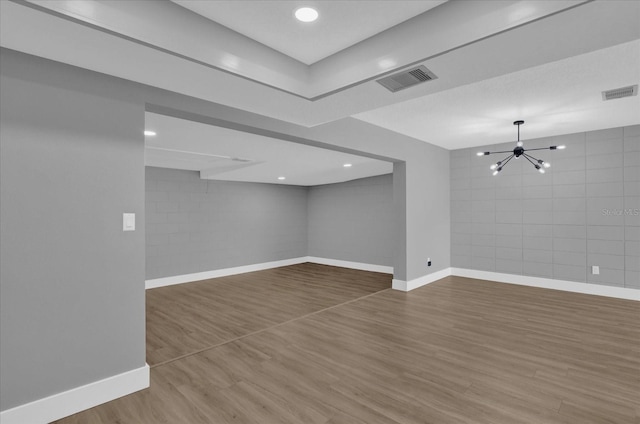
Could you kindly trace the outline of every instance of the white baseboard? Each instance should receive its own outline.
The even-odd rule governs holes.
[[[307,262],[333,266],[367,271],[391,274],[393,274],[393,267],[380,265],[371,264],[347,261],[334,259],[314,257],[310,256],[311,257],[307,257]]]
[[[456,268],[451,268],[452,275],[493,281],[521,285],[551,289],[588,294],[617,298],[631,300],[640,301],[640,290],[628,288],[614,287],[602,285],[577,282],[511,274]]]
[[[0,412],[0,423],[5,424],[45,424],[68,416],[149,387],[150,381],[150,372],[149,365],[139,368],[44,398]]]
[[[451,275],[451,268],[445,268],[445,269],[429,274],[419,277],[419,278],[407,281],[395,279],[392,280],[392,289],[403,291],[410,291]]]
[[[361,270],[393,274],[393,267],[331,259],[305,256],[297,258],[276,261],[229,268],[188,274],[145,280],[145,288],[149,289],[172,285],[192,282],[221,277],[257,271],[292,265],[309,262]]]
[[[308,257],[301,257],[297,258],[276,261],[235,267],[209,271],[180,275],[147,280],[145,282],[145,288],[148,289],[172,285],[192,282],[221,277],[257,271],[302,263],[309,262]]]

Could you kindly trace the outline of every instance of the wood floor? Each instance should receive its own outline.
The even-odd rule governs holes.
[[[387,274],[365,272],[308,263],[180,285],[171,286],[147,291],[146,299],[147,311],[147,364],[154,366],[259,331],[290,320],[389,288],[391,284],[391,276]]]
[[[636,302],[454,277],[449,277],[408,293],[389,290],[391,276],[309,264],[302,265],[149,291],[149,360],[158,364],[151,369],[151,388],[58,421],[64,423],[295,423],[328,424],[425,423],[640,424],[640,303]]]

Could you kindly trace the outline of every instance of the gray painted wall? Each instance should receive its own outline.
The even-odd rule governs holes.
[[[71,140],[64,131],[76,132],[81,125],[94,126],[89,132],[110,140],[135,140],[136,151],[105,154],[88,169],[68,157],[68,166],[51,169],[42,179],[72,171],[77,179],[65,189],[58,187],[50,192],[60,194],[43,207],[35,196],[44,190],[32,183],[35,210],[46,210],[53,218],[50,226],[42,226],[42,230],[58,226],[68,199],[78,210],[89,210],[96,214],[81,219],[111,220],[112,207],[118,210],[118,231],[112,233],[109,227],[91,239],[104,242],[104,251],[94,244],[83,244],[84,250],[76,255],[70,248],[81,235],[72,233],[69,243],[61,237],[39,241],[55,257],[66,251],[75,261],[61,260],[62,267],[48,273],[73,282],[68,289],[53,293],[48,288],[43,292],[24,284],[10,284],[7,279],[14,271],[6,271],[2,262],[2,311],[26,310],[28,315],[18,313],[14,321],[2,320],[2,348],[11,353],[9,358],[2,350],[2,366],[18,370],[2,375],[2,409],[48,394],[119,373],[122,364],[128,369],[137,368],[144,359],[144,292],[144,248],[142,206],[137,206],[143,199],[142,134],[145,110],[295,142],[365,155],[394,161],[394,218],[398,228],[394,238],[399,245],[394,252],[394,278],[411,279],[450,266],[449,151],[351,118],[308,128],[210,102],[5,49],[0,49],[3,79],[2,96],[10,109],[14,98],[23,95],[6,95],[15,83],[17,90],[25,89],[25,99],[38,99],[12,118],[21,122],[26,132],[41,127],[43,122],[56,116],[59,133],[46,135],[60,141],[60,150]],[[126,235],[136,240],[130,245],[119,241],[122,209],[138,213],[138,231]],[[98,255],[105,272],[103,276],[86,277],[83,286],[76,281],[76,268],[93,269]],[[11,158],[23,166],[21,176],[29,174],[34,166],[47,161],[44,155],[33,150],[31,160]],[[21,184],[15,181],[15,167],[2,170],[2,197]],[[33,322],[34,299],[45,298],[49,323]],[[93,337],[108,328],[107,337],[124,337],[100,351],[101,343],[93,344]],[[3,255],[9,255],[15,240],[4,235],[9,221],[2,209]],[[119,171],[114,180],[95,182],[90,177],[100,169],[107,174],[110,170]],[[8,347],[4,338],[13,341],[23,329],[30,343]],[[28,369],[35,375],[16,386],[15,376]],[[40,369],[32,370],[33,361],[48,361]],[[130,161],[138,163],[136,177],[131,176]],[[78,359],[84,353],[91,353],[75,364],[65,361],[69,358]],[[56,89],[55,99],[40,95]],[[430,255],[435,267],[427,268],[426,259]],[[16,355],[28,348],[36,353]],[[122,177],[128,179],[125,186],[118,185]],[[50,347],[54,355],[41,356]],[[3,164],[10,161],[3,152]],[[67,320],[71,313],[78,321]],[[103,149],[118,149],[117,144]],[[78,158],[91,154],[83,151]],[[57,109],[51,118],[46,115]],[[64,114],[65,109],[77,112]]]
[[[27,56],[16,56],[3,49],[0,58],[0,227],[0,409],[4,410],[111,376],[145,366],[144,249],[144,158],[142,128],[144,109],[142,105],[76,90],[72,79],[61,66],[36,67]],[[122,232],[122,212],[137,213],[137,231]]]
[[[373,264],[392,266],[394,253],[393,190],[391,175],[360,179],[342,183],[311,187],[301,187],[282,185],[200,180],[198,172],[146,167],[146,278],[151,279],[308,256],[312,256]]]
[[[400,280],[411,280],[450,267],[450,204],[449,151],[431,144],[372,125],[354,118],[348,118],[309,128],[288,123],[223,106],[153,89],[148,95],[147,111],[245,132],[267,136],[297,143],[351,153],[394,162],[394,218],[397,229],[395,240],[399,245],[394,251],[394,278]],[[432,257],[432,268],[427,267],[427,257]]]
[[[146,278],[151,279],[307,256],[307,188],[283,185],[201,180],[198,172],[146,167],[146,206],[147,228],[146,234],[147,256]]]
[[[430,144],[377,127],[352,118],[348,118],[333,123],[313,127],[308,130],[308,137],[325,140],[358,150],[363,150],[382,156],[399,159],[394,165],[393,199],[396,226],[395,241],[400,244],[394,251],[394,279],[409,281],[440,270],[450,267],[450,202],[449,151]],[[427,266],[427,257],[432,258],[432,267]]]
[[[342,183],[310,187],[308,195],[308,255],[318,257],[389,266],[393,266],[394,248],[393,183],[392,174],[360,179]]]
[[[503,158],[498,155],[476,157],[476,151],[513,149],[514,143],[451,151],[451,239],[452,267],[518,274],[621,287],[640,288],[640,134],[640,125],[525,141],[525,147],[544,147],[566,144],[567,150],[540,151],[534,156],[548,161],[553,165],[543,176],[524,160],[512,160],[497,177],[492,177],[489,165]],[[600,275],[591,275],[591,265],[600,265]]]

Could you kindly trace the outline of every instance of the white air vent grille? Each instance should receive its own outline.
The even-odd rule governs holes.
[[[421,66],[409,69],[380,79],[376,81],[392,92],[396,92],[430,80],[437,79],[436,75],[424,66]]]
[[[629,86],[611,90],[605,91],[602,92],[602,97],[603,101],[616,99],[627,97],[634,96],[638,94],[638,85],[632,85],[634,86]]]

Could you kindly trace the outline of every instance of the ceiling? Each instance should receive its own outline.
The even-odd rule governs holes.
[[[457,149],[505,142],[515,140],[517,130],[512,126],[513,121],[523,119],[526,124],[521,128],[522,138],[537,138],[637,124],[640,118],[640,96],[604,101],[600,92],[640,83],[640,39],[616,46],[553,62],[426,96],[398,103],[355,115],[358,119],[449,149]]]
[[[150,166],[200,171],[201,178],[208,179],[308,186],[335,183],[377,175],[390,174],[393,170],[392,163],[340,152],[300,144],[296,144],[273,138],[233,130],[147,112],[145,116],[145,127],[155,132],[157,136],[145,137],[145,165]],[[284,181],[277,178],[285,177]],[[350,167],[343,166],[351,163]]]
[[[640,83],[640,1],[612,0],[395,1],[310,1],[303,4],[317,6],[321,19],[305,26],[292,19],[292,9],[304,3],[296,1],[222,1],[14,0],[0,2],[0,42],[2,46],[246,111],[296,127],[312,128],[354,118],[449,150],[514,140],[513,120],[525,119],[522,136],[526,139],[640,123],[640,97],[602,102],[600,91]],[[214,163],[206,177],[267,182],[286,169],[288,183],[330,182],[340,174],[331,167],[347,158],[315,150],[327,168],[323,170],[293,164],[297,144],[167,118],[158,120],[158,138],[152,141],[165,149],[198,151],[203,154],[256,159],[251,165]],[[421,63],[439,78],[393,94],[374,80]],[[193,155],[154,149],[147,157],[156,164],[202,170],[209,163],[231,161],[213,156]],[[371,175],[388,172],[390,164],[362,158],[361,167],[349,169],[350,175]],[[232,147],[223,143],[228,139],[236,140]],[[201,137],[215,142],[200,143]]]
[[[175,3],[308,65],[312,64],[441,4],[447,0],[411,1],[352,1],[258,1],[252,0],[234,1],[171,0]],[[321,13],[315,23],[304,23],[292,18],[294,11],[303,6],[315,6]]]

